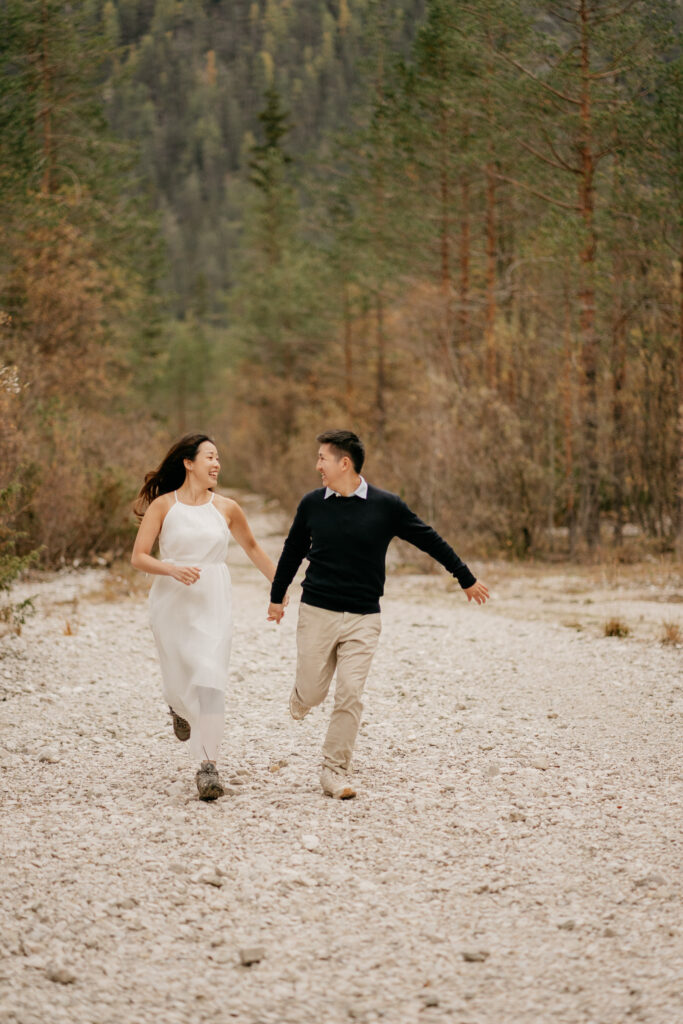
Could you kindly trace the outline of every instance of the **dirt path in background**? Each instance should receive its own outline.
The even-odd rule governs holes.
[[[3,870],[0,875],[0,1021],[21,1024],[224,1024],[344,1024],[350,1022],[498,1024],[671,1023],[683,1019],[683,944],[681,882],[683,650],[657,641],[668,622],[683,628],[683,578],[655,563],[626,570],[546,570],[474,565],[491,587],[494,599],[485,609],[470,607],[444,576],[392,575],[383,604],[383,635],[370,678],[356,763],[359,797],[341,804],[319,793],[316,767],[327,711],[318,709],[301,724],[287,718],[286,703],[294,666],[295,606],[280,629],[264,624],[267,588],[237,549],[232,550],[236,627],[222,771],[234,792],[211,806],[199,802],[185,748],[174,740],[160,695],[158,667],[147,622],[144,579],[121,569],[71,572],[23,585],[18,595],[36,593],[38,612],[19,638],[0,639],[0,783]],[[257,536],[277,556],[283,522],[252,499],[246,502]],[[628,639],[603,637],[605,620],[616,617],[632,629]],[[260,962],[243,967],[239,950],[259,946]]]

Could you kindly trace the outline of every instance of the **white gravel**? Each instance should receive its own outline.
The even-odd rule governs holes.
[[[484,609],[471,607],[439,577],[392,577],[384,604],[383,634],[366,693],[365,718],[357,748],[358,799],[340,803],[324,797],[317,784],[318,755],[329,708],[318,709],[300,724],[287,718],[287,701],[294,665],[295,606],[280,629],[265,624],[266,585],[236,558],[236,630],[222,773],[231,793],[214,804],[199,803],[185,747],[174,740],[164,704],[144,599],[103,570],[61,574],[27,588],[38,595],[39,612],[19,636],[0,640],[0,771],[3,869],[0,878],[0,1021],[21,1024],[212,1024],[340,1024],[347,1021],[452,1024],[677,1022],[683,1020],[683,940],[681,886],[681,649],[652,641],[608,639],[551,621],[500,614],[495,599]]]

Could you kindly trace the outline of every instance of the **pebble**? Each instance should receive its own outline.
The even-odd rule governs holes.
[[[480,951],[462,951],[463,961],[473,963],[486,961],[490,955],[488,951],[478,950]]]
[[[75,983],[77,979],[76,974],[66,967],[53,964],[48,966],[45,973],[48,979],[53,982],[64,985],[69,985]]]
[[[52,748],[45,748],[38,753],[38,762],[53,764],[59,763],[60,759],[59,754]]]
[[[550,765],[550,761],[548,757],[544,755],[533,758],[530,762],[530,766],[541,771],[545,771],[549,769]]]
[[[304,848],[310,851],[313,851],[319,848],[320,844],[320,840],[318,836],[311,834],[307,834],[302,836],[302,844]]]
[[[239,954],[241,965],[247,966],[262,961],[265,957],[265,950],[263,946],[257,945],[253,946],[240,947]]]

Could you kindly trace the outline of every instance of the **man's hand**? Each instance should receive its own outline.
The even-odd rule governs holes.
[[[476,581],[471,587],[465,589],[465,593],[469,602],[473,600],[478,604],[485,604],[486,600],[489,599],[489,592],[487,587],[480,581]]]
[[[268,610],[267,621],[274,621],[278,624],[280,623],[284,615],[284,603],[277,604],[270,602]]]

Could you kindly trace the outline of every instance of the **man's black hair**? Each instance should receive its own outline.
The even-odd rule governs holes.
[[[365,459],[365,448],[359,437],[353,432],[346,430],[329,430],[318,435],[317,440],[319,444],[327,444],[340,456],[349,455],[356,473],[360,473]]]

